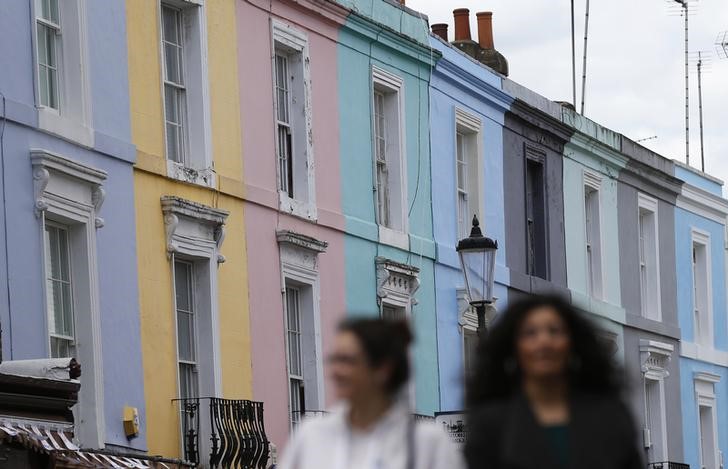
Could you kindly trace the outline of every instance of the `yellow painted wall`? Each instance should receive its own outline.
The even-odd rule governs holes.
[[[135,197],[142,336],[146,402],[146,425],[149,453],[173,457],[180,457],[179,424],[177,408],[171,401],[177,394],[175,319],[170,261],[166,256],[165,233],[160,201],[161,196],[172,195],[229,211],[224,242],[221,251],[227,261],[218,268],[218,290],[223,398],[251,398],[252,394],[245,235],[243,200],[242,166],[235,14],[235,0],[206,0],[208,40],[208,65],[214,166],[218,177],[218,190],[182,183],[166,177],[166,163],[164,153],[164,123],[160,57],[159,2],[155,0],[127,0],[130,95],[133,139],[137,147],[137,163],[135,167]]]

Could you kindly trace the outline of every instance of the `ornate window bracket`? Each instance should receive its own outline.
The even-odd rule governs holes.
[[[674,348],[672,345],[660,342],[649,340],[640,340],[641,371],[647,379],[662,380],[669,376],[668,368]]]
[[[420,285],[419,276],[419,268],[380,257],[375,258],[376,267],[377,295],[379,302],[386,297],[409,307],[418,303],[414,296]]]
[[[104,219],[98,216],[106,196],[103,183],[107,177],[107,173],[102,171],[42,149],[33,149],[30,153],[34,191],[34,205],[36,217],[40,218],[49,208],[53,206],[65,211],[90,213],[93,217],[95,228],[100,228],[104,226]]]
[[[188,255],[194,256],[198,254],[202,257],[214,257],[209,254],[213,253],[218,264],[224,263],[226,259],[220,252],[221,247],[225,237],[225,222],[229,213],[227,211],[206,206],[202,204],[173,196],[162,196],[161,201],[166,233],[166,248],[169,257],[178,252],[183,252]]]

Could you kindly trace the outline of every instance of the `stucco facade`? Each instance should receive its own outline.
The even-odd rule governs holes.
[[[618,194],[621,296],[626,315],[624,334],[625,373],[632,388],[630,395],[631,405],[638,424],[643,430],[643,443],[646,459],[651,462],[670,461],[682,462],[683,458],[681,439],[682,417],[680,413],[669,411],[681,406],[680,385],[680,367],[677,358],[680,336],[677,312],[677,293],[675,254],[675,204],[682,182],[673,177],[672,163],[622,136],[621,152],[630,159],[620,172]],[[653,281],[640,279],[642,249],[655,249],[658,257],[654,261],[646,260],[647,268],[654,262],[657,278]],[[641,221],[643,213],[649,213],[653,220],[641,228]],[[645,238],[641,248],[641,229],[656,233]],[[646,279],[653,274],[647,272]]]
[[[61,309],[54,300],[59,291],[47,288],[51,256],[45,249],[47,228],[65,233],[67,244],[60,248],[69,252],[65,310],[73,324],[62,341],[71,344],[71,353],[82,363],[81,389],[76,414],[76,439],[85,448],[146,449],[144,388],[138,300],[132,165],[136,159],[129,126],[125,6],[122,0],[103,2],[65,2],[60,6],[59,35],[54,44],[64,49],[55,58],[59,70],[53,80],[57,86],[55,98],[41,97],[36,36],[36,18],[43,16],[32,1],[14,0],[3,3],[0,18],[0,121],[3,204],[0,227],[0,321],[2,325],[2,360],[50,358],[51,351],[52,307]],[[141,436],[127,440],[122,424],[123,406],[137,407],[142,423]],[[73,70],[74,63],[83,65]]]
[[[253,220],[246,232],[248,251],[250,317],[252,334],[253,398],[265,403],[265,426],[269,438],[281,451],[291,430],[292,421],[307,417],[304,413],[324,411],[329,408],[333,397],[323,371],[324,359],[331,347],[336,326],[346,313],[344,263],[344,221],[341,204],[341,194],[345,187],[341,182],[339,128],[338,30],[348,14],[347,10],[332,3],[307,2],[265,2],[252,0],[235,2],[240,40],[238,48],[240,71],[240,97],[246,196],[245,220]],[[275,71],[271,59],[278,44],[288,34],[300,41],[308,69],[307,100],[309,104],[305,111],[310,118],[306,135],[308,149],[294,143],[293,158],[308,157],[306,168],[313,182],[312,209],[304,213],[284,206],[286,195],[280,188],[280,168],[277,163],[276,124]],[[287,292],[298,292],[301,296],[297,303],[302,319],[313,327],[302,332],[302,344],[306,360],[303,379],[305,398],[300,408],[291,394],[289,378],[292,365],[289,350],[293,346],[287,339],[287,314],[294,314]]]
[[[434,271],[435,245],[433,238],[431,195],[429,124],[430,112],[428,100],[430,72],[438,53],[430,49],[426,19],[394,2],[382,0],[341,2],[352,10],[339,34],[338,61],[338,78],[342,209],[345,219],[345,275],[346,309],[348,313],[375,316],[381,314],[390,307],[409,316],[416,338],[412,354],[415,374],[414,392],[416,412],[432,415],[440,406],[438,382]],[[375,82],[389,82],[386,94],[398,101],[390,122],[398,135],[395,165],[391,169],[400,176],[391,188],[402,198],[396,199],[400,228],[389,230],[378,224],[373,114]],[[388,293],[389,278],[399,284],[394,292]]]
[[[681,335],[680,359],[684,461],[694,467],[718,467],[720,451],[724,454],[728,451],[728,423],[725,410],[728,403],[728,325],[726,321],[726,242],[725,233],[728,202],[722,198],[722,182],[676,162],[673,174],[685,182],[678,197],[675,218],[675,234],[678,317]],[[701,297],[708,299],[707,304],[702,304]],[[703,260],[700,252],[695,249],[704,251]]]
[[[144,0],[127,0],[130,105],[132,138],[137,149],[134,176],[134,207],[137,221],[136,244],[138,257],[141,334],[144,362],[147,440],[150,453],[181,457],[180,405],[172,400],[181,396],[178,360],[178,322],[175,297],[174,269],[182,261],[194,271],[191,289],[194,293],[199,363],[195,364],[200,395],[238,399],[252,399],[252,383],[247,292],[248,285],[243,195],[244,191],[241,151],[236,11],[234,2],[210,0],[179,13],[191,24],[187,43],[183,47],[199,51],[194,62],[188,61],[187,94],[188,114],[201,121],[187,129],[189,158],[200,158],[199,164],[172,165],[168,156],[170,143],[165,143],[165,114],[163,90],[161,3]]]
[[[529,293],[541,293],[554,292],[568,296],[564,217],[563,162],[564,146],[570,141],[573,131],[561,121],[560,108],[557,104],[549,102],[510,80],[504,80],[504,90],[516,99],[505,116],[503,166],[504,185],[509,191],[504,203],[507,263],[510,275],[509,297]],[[529,258],[529,222],[534,227],[532,254]],[[529,177],[533,178],[530,191],[528,184]],[[528,168],[535,168],[532,173]]]
[[[459,230],[458,223],[469,225],[472,215],[478,213],[484,235],[499,241],[496,263],[496,284],[494,296],[498,298],[497,308],[505,308],[507,301],[508,272],[506,268],[506,236],[504,219],[503,154],[503,128],[505,111],[510,108],[511,98],[502,91],[502,78],[487,68],[433,35],[430,39],[432,47],[442,54],[433,73],[430,90],[431,112],[432,182],[433,223],[437,255],[435,267],[435,279],[437,314],[440,410],[451,411],[464,409],[464,388],[467,348],[464,334],[475,332],[474,316],[464,296],[464,284],[459,257],[455,249],[465,227]],[[468,171],[478,174],[467,186],[478,192],[467,194],[469,211],[467,220],[458,220],[458,182],[457,169],[458,135],[473,138],[472,160],[465,162]]]

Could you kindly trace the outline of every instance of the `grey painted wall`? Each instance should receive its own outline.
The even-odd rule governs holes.
[[[618,192],[618,214],[619,224],[621,297],[626,316],[624,339],[625,372],[630,387],[628,395],[639,428],[645,427],[645,393],[640,346],[640,340],[653,340],[672,345],[674,349],[668,368],[669,375],[664,381],[668,457],[670,461],[683,462],[681,399],[679,355],[680,351],[676,293],[677,285],[675,249],[675,205],[681,182],[672,177],[672,162],[623,138],[622,152],[631,158],[626,167],[620,172]],[[662,322],[658,322],[642,317],[641,312],[638,218],[638,194],[641,192],[658,200],[658,222],[659,266]]]
[[[514,296],[519,292],[544,292],[556,290],[567,295],[566,261],[564,232],[563,175],[563,148],[571,136],[571,131],[554,118],[516,100],[510,112],[506,112],[504,132],[504,186],[506,193],[504,209],[505,213],[507,266],[510,270],[510,280]],[[526,147],[531,147],[545,154],[546,215],[547,233],[548,267],[549,278],[545,280],[527,275],[526,235],[525,179]]]

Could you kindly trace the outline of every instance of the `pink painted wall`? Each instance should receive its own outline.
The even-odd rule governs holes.
[[[344,235],[344,220],[341,212],[337,64],[337,21],[344,21],[344,16],[337,20],[321,14],[321,5],[307,8],[307,2],[299,0],[294,8],[289,1],[237,0],[237,8],[244,174],[246,197],[245,210],[252,348],[253,389],[254,399],[265,402],[266,433],[281,451],[289,435],[288,392],[284,318],[281,290],[281,276],[276,231],[285,229],[304,234],[329,243],[327,251],[319,255],[320,307],[323,356],[328,355],[336,325],[345,314]],[[271,17],[286,23],[308,34],[312,90],[313,136],[318,223],[313,223],[278,212],[271,58]],[[327,379],[325,392],[327,406],[331,403],[331,390]]]

